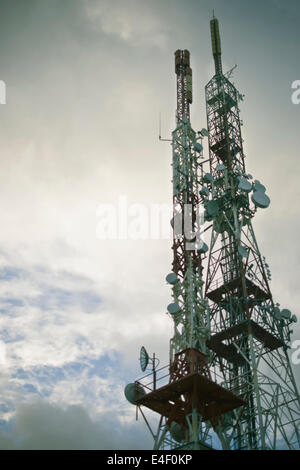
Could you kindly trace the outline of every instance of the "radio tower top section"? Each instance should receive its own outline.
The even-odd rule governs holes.
[[[212,49],[215,65],[215,69],[216,75],[221,74],[222,74],[222,70],[221,49],[221,43],[219,31],[219,26],[218,21],[214,16],[213,18],[210,22],[211,40],[212,44]]]

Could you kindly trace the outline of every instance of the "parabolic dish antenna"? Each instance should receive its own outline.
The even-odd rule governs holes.
[[[142,346],[140,352],[140,356],[139,361],[140,359],[140,366],[143,373],[146,369],[148,365],[149,361],[149,356],[144,346]]]
[[[256,191],[260,191],[264,192],[266,191],[266,187],[263,185],[257,180],[255,180],[254,185],[254,190]]]
[[[180,306],[175,302],[176,303],[172,303],[168,305],[167,309],[169,313],[173,315],[177,314],[180,310]]]

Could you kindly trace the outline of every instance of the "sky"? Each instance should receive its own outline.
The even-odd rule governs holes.
[[[141,418],[136,423],[135,408],[124,399],[124,386],[141,375],[138,360],[140,347],[144,345],[151,355],[154,351],[163,365],[167,363],[172,324],[165,312],[172,295],[164,279],[171,270],[171,240],[130,237],[102,240],[98,233],[103,204],[119,205],[122,199],[132,208],[131,221],[135,218],[133,204],[171,204],[171,146],[158,140],[160,112],[162,137],[168,139],[175,126],[176,90],[173,53],[179,48],[191,51],[194,99],[191,111],[191,122],[196,131],[206,126],[204,87],[213,74],[209,25],[213,9],[219,20],[225,72],[237,64],[232,80],[245,97],[241,110],[247,170],[263,183],[271,200],[270,208],[258,212],[253,223],[259,246],[271,269],[273,298],[299,318],[299,169],[299,128],[300,106],[291,102],[292,82],[300,80],[299,59],[299,32],[300,8],[298,0],[208,0],[0,0],[0,79],[6,83],[6,104],[0,104],[0,218],[0,449],[22,448],[119,449],[152,448],[152,439]],[[295,376],[300,386],[300,365],[294,365]],[[300,328],[297,322],[292,339],[300,339]]]

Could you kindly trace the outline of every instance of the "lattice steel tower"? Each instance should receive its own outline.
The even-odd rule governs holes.
[[[140,410],[153,436],[155,449],[300,449],[300,400],[288,354],[291,333],[290,325],[298,319],[287,310],[274,303],[269,285],[270,271],[258,248],[251,221],[258,208],[267,208],[270,202],[263,185],[246,173],[239,107],[242,96],[222,71],[221,45],[217,18],[213,18],[210,23],[213,55],[215,63],[215,74],[205,87],[207,118],[207,132],[204,128],[198,134],[191,128],[189,107],[192,102],[192,74],[189,51],[178,50],[175,54],[175,69],[177,80],[177,101],[176,128],[172,135],[173,163],[173,217],[171,223],[174,232],[173,255],[173,271],[165,278],[172,287],[173,302],[168,306],[168,313],[174,321],[174,335],[170,342],[170,361],[167,368],[155,369],[155,358],[152,359],[153,381],[149,383],[142,378],[126,387],[125,395]],[[157,431],[153,431],[141,407],[146,407],[160,415]],[[208,136],[209,160],[203,161],[202,138]],[[142,370],[146,369],[149,359],[146,350],[141,348]],[[200,239],[204,231],[211,237],[209,247]]]

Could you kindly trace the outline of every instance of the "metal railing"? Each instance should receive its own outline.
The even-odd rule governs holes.
[[[134,382],[141,386],[145,390],[146,394],[150,393],[170,383],[170,365],[168,365],[161,367],[158,369],[150,372],[144,376]],[[237,383],[236,379],[230,380],[224,380],[224,376],[217,372],[215,366],[210,369],[210,378],[207,379],[230,391],[234,394],[238,396],[243,395],[247,392],[248,387],[246,382],[242,380]],[[188,376],[189,374],[185,375]]]

